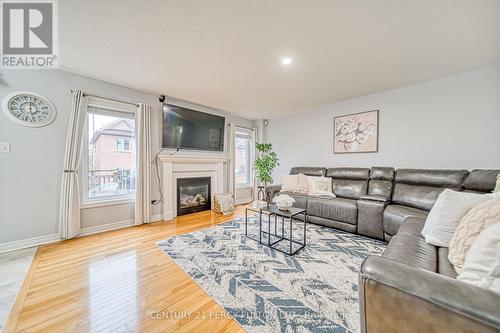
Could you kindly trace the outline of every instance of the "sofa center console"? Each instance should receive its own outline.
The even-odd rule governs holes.
[[[383,240],[384,239],[383,220],[383,213],[387,204],[389,204],[390,200],[384,196],[378,195],[367,195],[362,197],[357,201],[358,213],[358,223],[357,228],[358,234],[372,238]]]

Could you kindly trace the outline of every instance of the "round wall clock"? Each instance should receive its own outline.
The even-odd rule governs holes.
[[[10,120],[22,125],[32,127],[40,127],[49,125],[56,118],[56,110],[53,104],[46,98],[36,93],[24,91],[18,91],[5,96],[2,102],[3,111]]]

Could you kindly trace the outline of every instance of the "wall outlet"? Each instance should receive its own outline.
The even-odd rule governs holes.
[[[6,142],[0,142],[0,153],[10,153],[10,143]]]

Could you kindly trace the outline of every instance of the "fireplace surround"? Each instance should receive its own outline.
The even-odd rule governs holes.
[[[213,207],[213,198],[215,193],[224,193],[225,175],[224,170],[227,170],[229,162],[228,157],[222,156],[164,155],[159,155],[159,161],[161,162],[162,182],[162,186],[165,199],[163,203],[163,212],[164,220],[171,220],[178,216],[177,207],[177,179],[185,178],[208,177],[212,178],[210,187],[211,191],[210,197],[211,207]]]

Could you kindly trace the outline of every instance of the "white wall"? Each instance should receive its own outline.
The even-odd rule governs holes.
[[[318,107],[293,115],[269,120],[267,131],[267,141],[273,144],[282,164],[275,173],[275,182],[279,182],[279,175],[288,173],[292,166],[324,166],[328,167],[345,166],[386,166],[420,168],[500,168],[500,65],[467,72],[437,80]],[[333,116],[372,110],[380,109],[379,153],[333,154]]]
[[[11,154],[0,154],[0,244],[30,238],[58,234],[58,216],[60,183],[71,100],[70,89],[81,89],[87,93],[128,101],[147,103],[153,106],[158,124],[153,130],[154,140],[154,153],[160,148],[161,118],[161,105],[158,101],[158,96],[59,70],[11,70],[3,72],[3,77],[9,86],[0,86],[0,100],[9,92],[24,90],[40,93],[53,102],[57,110],[57,118],[51,125],[41,128],[29,128],[15,124],[0,112],[0,142],[11,142]],[[133,204],[87,209],[82,211],[82,227],[87,228],[125,221],[133,220]],[[185,105],[203,111],[225,116],[227,122],[234,122],[242,126],[254,126],[254,121],[236,117],[226,113],[205,107],[193,106],[185,102],[180,102]],[[160,215],[160,205],[153,207],[153,215]],[[153,198],[158,198],[155,180]],[[182,152],[182,154],[193,154],[193,152]]]

